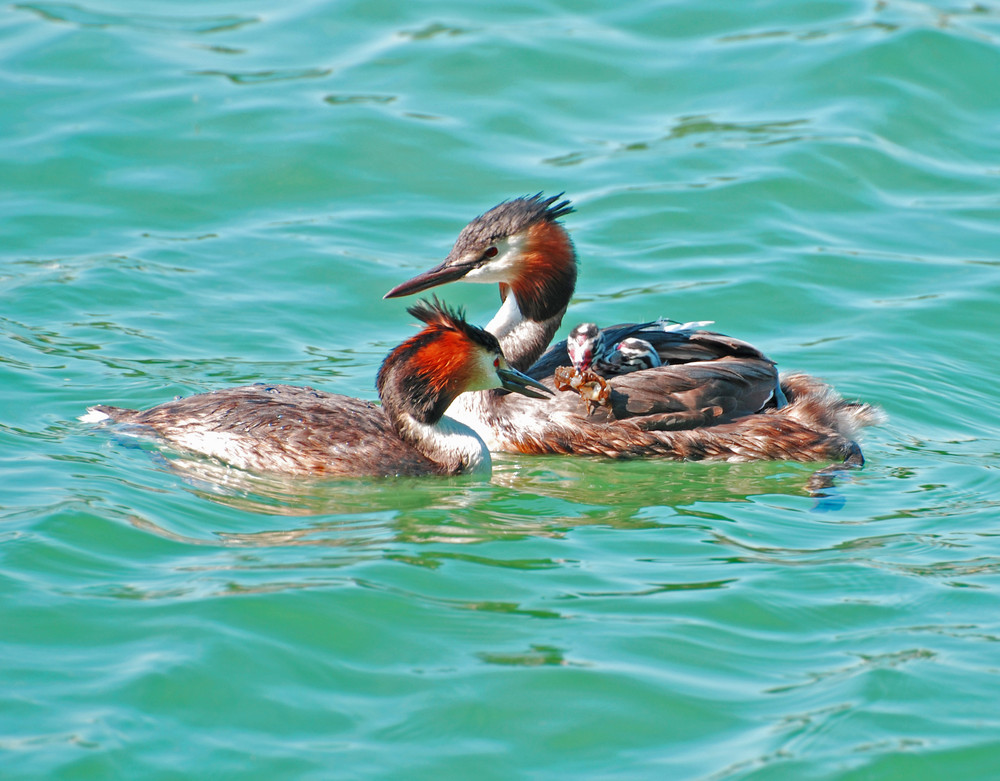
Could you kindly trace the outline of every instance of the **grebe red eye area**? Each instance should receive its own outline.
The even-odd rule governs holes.
[[[498,248],[495,246],[491,246],[487,248],[483,254],[483,258],[489,259],[497,256],[499,252]]]

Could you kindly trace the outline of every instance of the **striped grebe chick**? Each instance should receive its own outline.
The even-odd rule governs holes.
[[[111,421],[127,425],[134,433],[151,435],[181,449],[205,455],[246,470],[302,475],[370,477],[436,474],[490,473],[491,461],[487,447],[474,430],[444,414],[459,394],[499,388],[540,399],[552,393],[548,388],[509,366],[494,335],[465,321],[462,313],[436,302],[420,302],[407,310],[426,327],[391,351],[380,366],[376,384],[382,407],[367,401],[304,387],[259,384],[215,391],[174,400],[142,411],[103,405],[91,407],[82,419],[88,422]]]
[[[623,374],[663,365],[663,361],[650,342],[639,337],[628,337],[609,347],[604,331],[600,330],[595,323],[581,323],[570,332],[566,340],[568,357],[574,368],[579,372],[590,370],[605,377]]]
[[[609,367],[605,370],[614,374],[621,374],[648,369],[663,365],[662,359],[649,341],[636,337],[628,337],[617,344],[602,360],[601,365]]]

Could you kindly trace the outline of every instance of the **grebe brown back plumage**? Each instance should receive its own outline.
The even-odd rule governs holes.
[[[688,459],[754,460],[759,459],[864,462],[854,439],[858,430],[879,420],[880,412],[867,404],[846,402],[822,382],[801,374],[779,379],[774,363],[758,349],[738,339],[700,329],[658,330],[627,324],[603,330],[611,343],[636,334],[650,343],[665,365],[610,378],[610,404],[590,412],[572,392],[561,393],[543,408],[535,402],[487,391],[458,398],[449,413],[476,429],[492,449],[511,452],[597,454],[619,457],[659,456]],[[538,195],[505,201],[472,221],[464,228],[443,263],[392,289],[385,297],[408,295],[454,280],[499,283],[503,306],[485,328],[495,334],[512,365],[550,386],[555,369],[570,365],[565,341],[542,354],[559,327],[575,287],[577,258],[572,242],[558,219],[573,211],[568,200]]]
[[[487,447],[472,429],[445,416],[446,409],[462,392],[501,388],[541,399],[549,389],[508,366],[495,336],[466,322],[461,314],[436,302],[411,306],[408,311],[426,326],[390,352],[381,365],[376,384],[383,405],[303,387],[261,384],[216,391],[170,401],[143,411],[100,405],[91,408],[83,419],[92,422],[109,420],[135,427],[136,433],[149,433],[178,447],[254,471],[306,475],[365,476],[489,473],[491,462]]]

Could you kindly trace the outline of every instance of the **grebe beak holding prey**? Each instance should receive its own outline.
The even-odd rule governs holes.
[[[382,406],[354,398],[321,392],[307,387],[258,384],[180,398],[143,411],[100,405],[90,408],[82,420],[89,422],[111,421],[129,425],[136,434],[150,434],[180,448],[213,457],[237,467],[257,471],[304,475],[352,476],[357,477],[438,474],[491,473],[489,450],[472,429],[445,416],[445,411],[462,392],[503,389],[541,400],[553,392],[508,365],[495,336],[464,321],[462,313],[435,302],[421,302],[407,310],[426,325],[420,332],[392,350],[382,363],[376,383]]]
[[[852,465],[864,463],[860,449],[853,439],[859,429],[880,420],[880,411],[870,405],[844,401],[828,385],[801,373],[779,377],[773,362],[754,346],[734,338],[701,329],[702,323],[666,324],[659,322],[613,326],[598,333],[605,345],[617,345],[631,337],[643,340],[657,355],[662,365],[627,372],[608,379],[607,403],[590,411],[574,393],[564,392],[545,404],[488,391],[459,397],[448,413],[475,429],[493,450],[532,453],[600,454],[615,457],[657,456],[684,459],[843,461]],[[538,194],[502,202],[465,226],[443,263],[390,290],[386,298],[412,294],[452,281],[499,283],[502,305],[486,329],[497,336],[510,364],[551,386],[555,370],[571,364],[565,341],[542,355],[560,325],[575,288],[578,261],[571,240],[559,219],[573,211],[568,200]]]

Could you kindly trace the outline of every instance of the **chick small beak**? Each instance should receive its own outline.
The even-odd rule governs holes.
[[[385,299],[405,296],[421,292],[434,287],[461,279],[474,267],[467,264],[450,264],[446,261],[437,267],[422,273],[395,287],[384,295]]]
[[[553,391],[541,383],[512,368],[497,368],[497,373],[504,389],[524,395],[531,398],[546,398],[553,395]],[[545,392],[541,394],[535,389]]]

